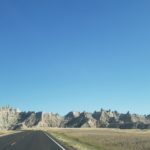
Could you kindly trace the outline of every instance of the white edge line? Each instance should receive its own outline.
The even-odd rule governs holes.
[[[64,148],[57,142],[51,137],[46,133],[44,131],[44,134],[56,144],[63,150],[67,150]]]

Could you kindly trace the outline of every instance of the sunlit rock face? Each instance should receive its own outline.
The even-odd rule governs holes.
[[[62,117],[58,114],[53,113],[49,112],[51,113],[42,113],[42,117],[41,120],[38,125],[40,127],[63,127],[64,125],[64,118]]]
[[[18,109],[17,109],[7,106],[3,107],[0,107],[0,130],[18,129],[39,128],[52,127],[56,127],[63,128],[61,127],[70,128],[101,128],[99,127],[108,128],[118,128],[129,129],[133,128],[146,129],[150,128],[150,115],[146,115],[130,114],[129,112],[125,113],[127,114],[119,113],[117,111],[105,110],[101,109],[101,110],[93,112],[94,113],[86,112],[73,112],[75,111],[70,112],[64,116],[62,116],[56,113],[48,112],[36,112],[32,111],[26,112],[22,112]]]
[[[7,106],[5,107],[1,107],[0,110],[0,128],[1,130],[6,129],[10,129],[11,127],[16,125],[17,124],[20,112],[19,109],[15,109],[11,107]]]

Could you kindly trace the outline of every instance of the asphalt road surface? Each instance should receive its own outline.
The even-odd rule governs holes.
[[[65,148],[64,148],[50,136],[47,134],[41,131],[25,131],[27,132],[22,132],[10,135],[0,137],[0,150],[65,150]]]

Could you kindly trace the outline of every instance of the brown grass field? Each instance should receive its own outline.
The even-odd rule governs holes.
[[[8,130],[10,131],[6,130],[0,130],[0,135],[4,134],[8,134],[16,132],[14,131]]]
[[[132,129],[128,130],[118,129],[81,129],[83,128],[77,129],[60,129],[55,128],[51,129],[46,129],[46,131],[53,135],[55,137],[60,141],[64,143],[66,145],[70,145],[68,146],[72,147],[77,150],[150,150],[150,130],[140,130]]]

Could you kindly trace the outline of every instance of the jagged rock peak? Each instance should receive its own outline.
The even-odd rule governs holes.
[[[21,112],[19,108],[14,108],[8,105],[4,106],[1,106],[0,108],[0,112],[19,112],[17,113]]]

